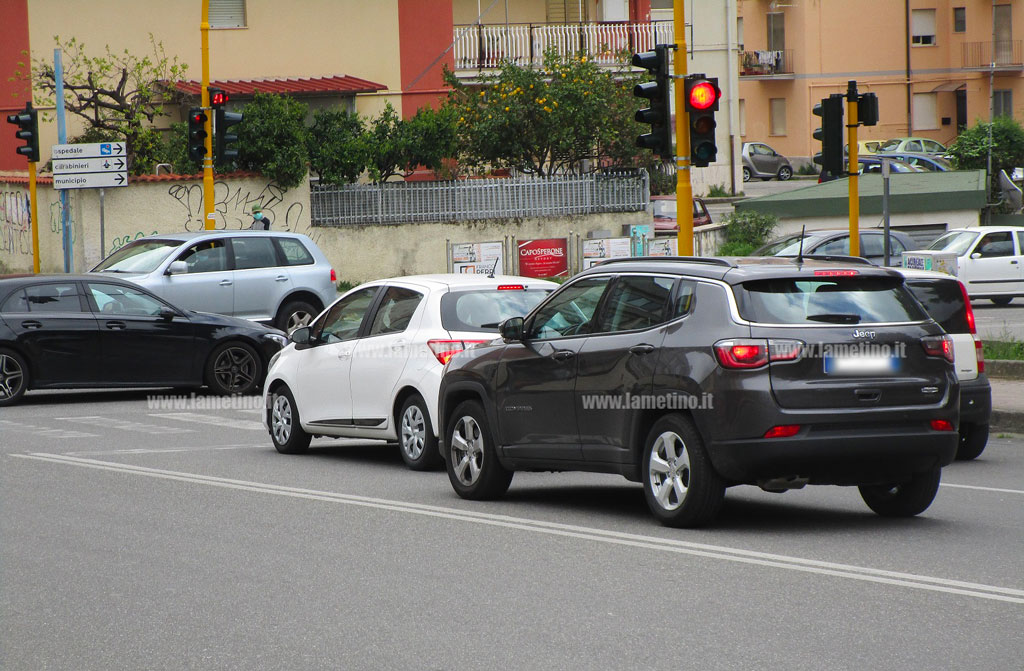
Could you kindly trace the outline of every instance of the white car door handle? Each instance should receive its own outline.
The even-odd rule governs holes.
[[[350,357],[352,353],[351,349],[338,350],[337,357],[340,359],[342,359]]]
[[[226,280],[222,280],[219,284],[222,286],[229,286],[233,283],[232,282],[231,280],[224,279]]]
[[[281,282],[282,281],[287,281],[288,277],[284,275],[280,275],[276,277],[275,276],[275,281]]]

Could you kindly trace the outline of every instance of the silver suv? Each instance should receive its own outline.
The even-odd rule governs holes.
[[[140,285],[172,303],[192,310],[235,316],[272,324],[286,333],[308,324],[322,309],[336,299],[336,274],[322,251],[305,235],[285,232],[263,231],[217,231],[209,232],[156,235],[138,239],[121,248],[93,268],[92,272],[111,273]]]

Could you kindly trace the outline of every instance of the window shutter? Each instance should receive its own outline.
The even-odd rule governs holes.
[[[911,25],[912,35],[916,37],[921,36],[933,36],[936,34],[935,23],[935,10],[931,9],[925,9],[923,10],[912,10]]]
[[[208,20],[211,28],[242,28],[246,26],[245,0],[210,0]]]

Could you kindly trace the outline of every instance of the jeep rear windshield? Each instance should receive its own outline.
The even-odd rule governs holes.
[[[750,322],[783,324],[834,325],[925,321],[929,318],[905,286],[901,278],[889,277],[853,276],[849,277],[823,277],[779,278],[744,282],[737,288],[736,295],[741,316]]]
[[[550,290],[494,289],[475,289],[449,292],[442,296],[440,308],[443,328],[449,331],[497,332],[499,323],[508,318],[517,316],[524,317],[549,294]]]

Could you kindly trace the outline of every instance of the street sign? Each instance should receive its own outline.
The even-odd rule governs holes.
[[[90,188],[100,188],[126,186],[128,182],[124,142],[107,142],[103,143],[54,145],[51,152],[53,175],[53,185],[55,189]]]

